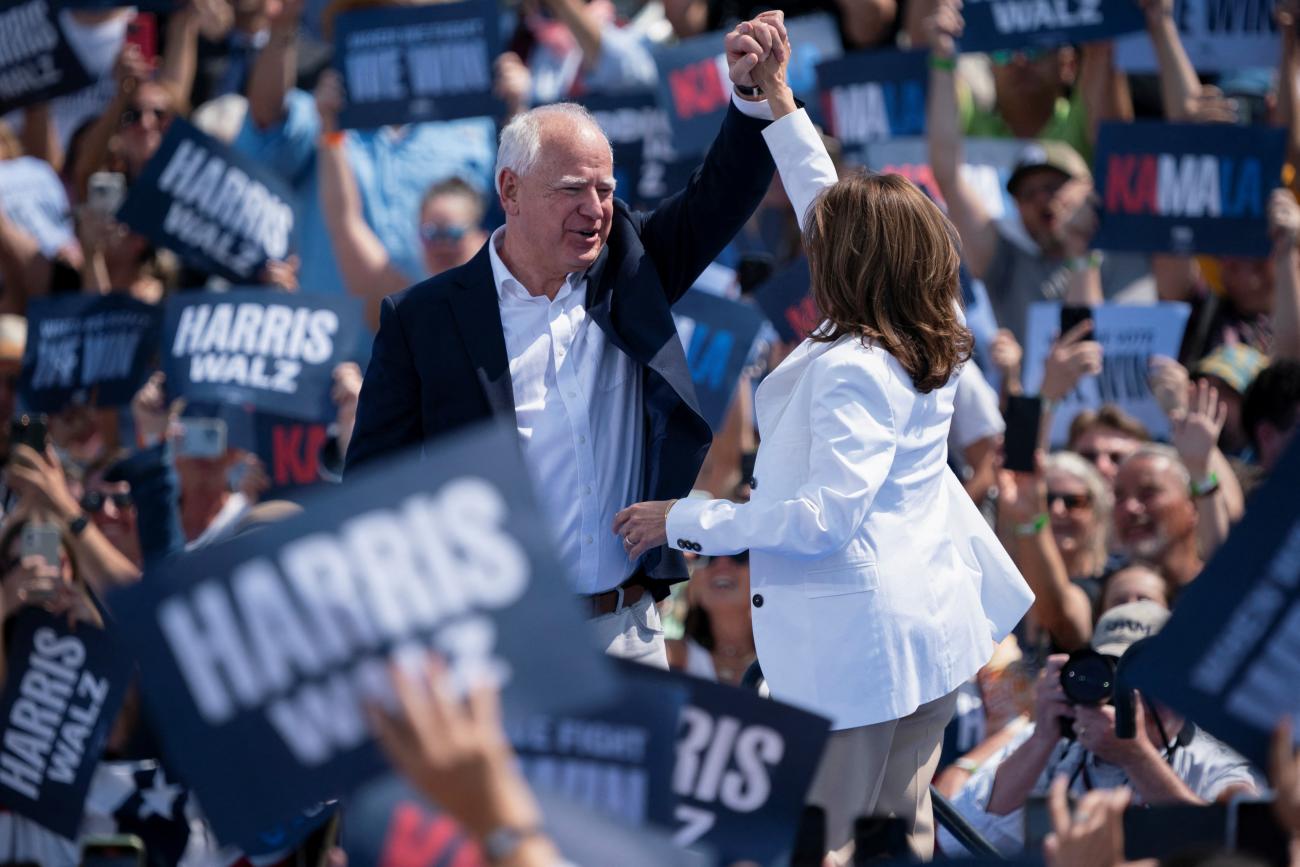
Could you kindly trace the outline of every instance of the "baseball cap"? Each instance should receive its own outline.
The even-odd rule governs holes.
[[[1243,395],[1255,377],[1269,364],[1269,359],[1255,348],[1244,344],[1221,346],[1195,364],[1191,372],[1192,376],[1214,376],[1221,380],[1239,394]]]
[[[1109,610],[1098,620],[1091,641],[1092,648],[1100,654],[1119,657],[1136,641],[1158,633],[1170,616],[1170,612],[1165,608],[1151,601],[1144,600],[1123,604]]]
[[[21,364],[23,357],[27,335],[27,323],[25,317],[14,314],[0,314],[0,364],[5,362]]]
[[[1007,191],[1015,196],[1015,189],[1024,176],[1033,171],[1046,168],[1055,170],[1070,179],[1091,181],[1091,174],[1085,161],[1072,146],[1064,142],[1044,139],[1027,144],[1017,158],[1014,168],[1006,184]]]

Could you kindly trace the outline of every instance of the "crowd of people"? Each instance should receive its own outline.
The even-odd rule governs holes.
[[[912,46],[930,52],[925,134],[933,179],[973,283],[964,300],[975,346],[956,388],[947,459],[1035,594],[1032,610],[959,694],[935,782],[965,821],[1007,857],[1023,853],[1026,803],[1047,797],[1054,831],[1044,849],[1050,864],[1111,866],[1124,861],[1120,815],[1132,805],[1203,804],[1275,792],[1279,823],[1300,842],[1300,774],[1286,726],[1278,729],[1272,768],[1258,768],[1169,708],[1143,701],[1136,706],[1138,738],[1117,738],[1115,708],[1080,704],[1064,694],[1060,673],[1072,654],[1089,648],[1112,658],[1159,630],[1250,507],[1252,493],[1273,473],[1300,425],[1300,55],[1295,0],[1278,0],[1273,10],[1280,48],[1277,67],[1201,74],[1187,56],[1171,0],[1138,0],[1156,62],[1155,74],[1124,73],[1111,42],[979,55],[961,54],[962,0],[801,0],[783,5],[786,16],[829,11],[848,51]],[[334,18],[374,0],[183,0],[167,15],[123,8],[61,10],[61,26],[95,82],[85,90],[11,112],[0,125],[0,419],[18,418],[28,302],[50,296],[123,294],[153,305],[179,292],[230,286],[117,221],[94,187],[115,176],[128,191],[179,117],[275,172],[292,192],[298,245],[291,257],[267,263],[257,282],[269,290],[359,297],[370,330],[399,314],[386,297],[471,261],[510,213],[517,165],[497,166],[499,130],[532,107],[595,95],[652,92],[658,79],[653,48],[750,19],[767,5],[736,0],[525,0],[502,11],[508,37],[493,74],[506,115],[359,130],[339,127],[347,93],[329,58]],[[178,452],[184,409],[155,372],[127,408],[74,404],[48,418],[48,442],[15,441],[21,428],[0,425],[4,475],[0,610],[5,620],[35,605],[102,628],[102,597],[139,579],[154,559],[215,543],[302,508],[270,499],[266,458],[233,445],[215,458]],[[1285,128],[1287,165],[1268,202],[1268,255],[1259,258],[1096,251],[1099,197],[1090,166],[1100,123],[1143,119]],[[377,733],[398,768],[480,839],[505,823],[536,826],[537,803],[514,767],[491,692],[450,700],[435,664],[419,690],[403,680],[398,716],[376,718]],[[165,776],[156,745],[132,692],[97,767],[79,839],[63,837],[13,813],[0,813],[0,854],[11,863],[76,864],[84,838],[132,832],[146,840],[150,864],[235,864],[246,856],[215,841],[195,797],[180,796],[170,817],[137,810],[131,796]],[[1027,378],[1030,305],[1041,300],[1088,307],[1183,302],[1191,312],[1177,353],[1151,358],[1147,382],[1168,423],[1161,438],[1115,404],[1070,410],[1077,387],[1109,362],[1089,318],[1054,336],[1032,393]],[[734,686],[757,674],[749,553],[695,554],[676,540],[690,575],[661,600],[646,593],[640,629],[666,635],[669,666]],[[743,505],[757,489],[753,458],[760,442],[754,389],[795,347],[766,330],[743,373],[690,496]],[[750,302],[743,264],[759,256],[776,270],[802,256],[796,193],[777,180],[754,192],[754,215],[710,255],[729,277],[704,289]],[[961,169],[968,137],[1030,140],[1005,184],[1016,210],[1002,218]],[[320,485],[339,483],[362,401],[364,358],[334,370],[335,420],[322,452]],[[1040,397],[1039,448],[1030,468],[1003,467],[1004,414],[1011,400]],[[60,563],[24,556],[19,538],[28,523],[60,526]],[[541,833],[508,850],[507,864],[562,863]],[[553,485],[539,497],[557,515],[578,492]],[[938,834],[939,857],[964,854],[957,837]],[[367,438],[413,410],[404,405],[372,423]],[[295,863],[281,851],[255,863]]]

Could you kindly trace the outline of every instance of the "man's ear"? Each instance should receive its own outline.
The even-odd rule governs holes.
[[[499,201],[503,211],[508,215],[517,216],[519,212],[520,177],[508,168],[502,168],[499,173],[500,187]]]

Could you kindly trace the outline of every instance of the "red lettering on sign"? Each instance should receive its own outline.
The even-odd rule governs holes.
[[[322,424],[293,423],[277,425],[272,428],[272,464],[274,484],[277,486],[311,484],[319,479],[319,453],[327,437],[326,427]]]
[[[696,115],[711,113],[726,105],[729,99],[729,92],[724,88],[717,66],[716,58],[710,57],[669,73],[670,88],[676,113],[681,119],[688,119]]]
[[[787,322],[795,333],[798,339],[802,340],[820,323],[821,319],[814,300],[811,296],[806,296],[797,304],[792,306],[785,311]]]
[[[1106,207],[1108,211],[1127,214],[1156,213],[1156,161],[1153,155],[1124,155],[1116,154],[1111,156],[1107,165],[1106,184]]]
[[[394,810],[379,867],[425,867],[440,860],[454,843],[459,835],[459,827],[447,816],[432,816],[416,803],[402,802]]]

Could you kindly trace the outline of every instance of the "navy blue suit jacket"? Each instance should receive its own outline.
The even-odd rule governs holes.
[[[704,162],[684,189],[650,212],[633,212],[616,199],[608,241],[587,275],[586,310],[612,343],[640,366],[643,382],[644,451],[641,489],[646,500],[663,500],[685,496],[691,490],[711,440],[711,431],[700,415],[691,377],[670,310],[751,216],[769,187],[775,167],[760,132],[768,122],[749,118],[732,106]],[[348,473],[379,457],[493,417],[515,425],[512,384],[494,280],[486,244],[469,263],[415,285],[383,300],[378,332],[360,396],[356,425],[347,456]],[[688,572],[680,553],[665,547],[646,553],[637,573],[659,581],[685,580]]]

